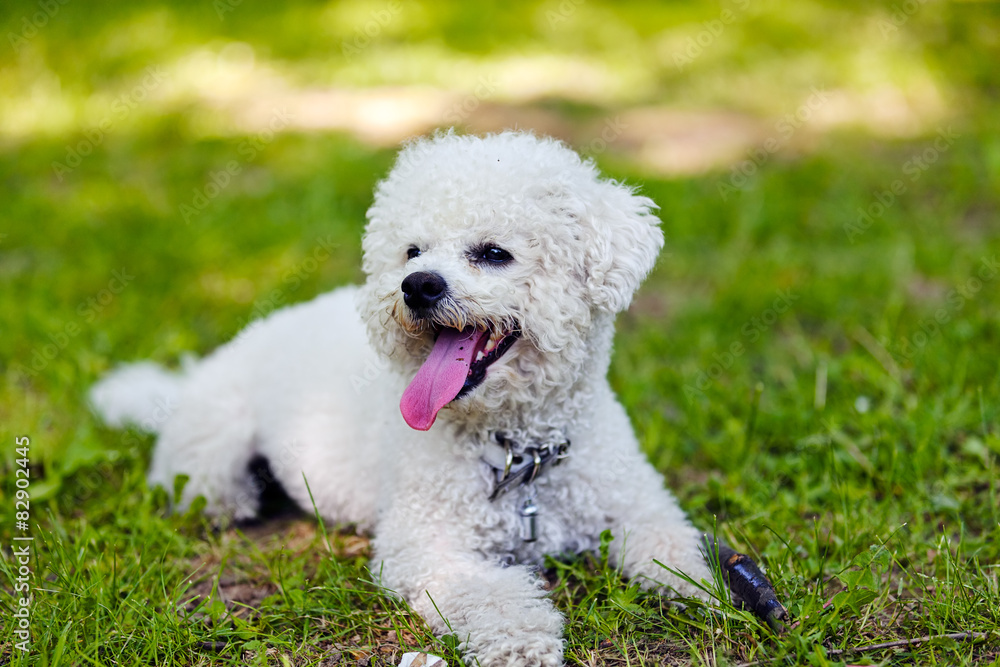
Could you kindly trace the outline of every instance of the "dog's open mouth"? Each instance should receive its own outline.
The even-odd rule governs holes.
[[[520,330],[479,329],[468,327],[462,330],[443,328],[438,334],[431,352],[403,394],[399,407],[407,424],[416,430],[428,430],[434,422],[440,409],[452,401],[467,394],[485,380],[487,368],[502,357],[520,335]]]

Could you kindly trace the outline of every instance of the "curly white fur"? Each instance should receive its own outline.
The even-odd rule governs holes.
[[[325,519],[375,532],[373,572],[381,573],[383,585],[405,598],[438,633],[456,632],[469,659],[485,666],[556,665],[562,664],[561,617],[542,591],[535,569],[545,555],[594,549],[605,528],[614,533],[612,557],[630,577],[689,596],[702,593],[654,563],[654,558],[698,580],[708,577],[697,534],[640,450],[626,414],[606,381],[615,319],[654,264],[664,241],[652,201],[613,181],[602,180],[594,166],[557,141],[509,131],[481,138],[446,134],[407,144],[387,178],[378,185],[363,242],[366,282],[275,313],[177,378],[176,411],[161,428],[148,480],[171,489],[175,475],[188,474],[182,505],[204,495],[209,513],[254,517],[261,483],[247,472],[250,459],[263,455],[290,496],[308,510],[314,505]],[[489,369],[482,384],[445,407],[429,432],[407,428],[397,408],[403,390],[428,356],[438,329],[471,326],[521,330],[523,336]],[[525,486],[489,502],[492,472],[481,457],[498,429],[513,433],[521,443],[563,432],[572,443],[569,460],[541,475],[531,489],[540,510],[538,541],[521,540],[518,510],[528,492]],[[449,289],[439,305],[422,316],[405,304],[400,283],[417,271],[436,271]],[[134,395],[118,402],[106,381],[92,391],[99,411],[118,420],[136,405]],[[475,260],[476,250],[488,244],[506,249],[514,260],[497,267]],[[130,376],[111,376],[116,390]]]

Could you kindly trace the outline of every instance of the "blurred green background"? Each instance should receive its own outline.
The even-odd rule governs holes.
[[[621,323],[612,377],[653,460],[701,526],[724,521],[772,560],[787,593],[823,597],[835,570],[891,535],[900,542],[888,586],[951,567],[934,559],[940,539],[968,540],[959,561],[996,601],[998,412],[998,267],[1000,246],[1000,6],[996,2],[892,1],[597,2],[593,0],[490,3],[436,2],[107,2],[5,1],[0,19],[0,410],[5,480],[11,478],[14,435],[32,436],[33,493],[52,525],[106,515],[120,486],[138,494],[152,440],[104,430],[86,410],[85,389],[114,363],[147,357],[174,366],[186,353],[205,354],[259,316],[361,277],[359,242],[374,183],[388,170],[400,141],[447,126],[480,133],[514,127],[555,135],[594,160],[610,176],[635,184],[659,203],[668,243],[658,267]],[[951,589],[944,586],[915,595],[927,613],[946,630]],[[95,468],[109,486],[81,486],[80,476]],[[836,623],[821,631],[844,638]]]

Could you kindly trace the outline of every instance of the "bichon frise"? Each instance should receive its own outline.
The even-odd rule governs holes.
[[[593,164],[555,140],[509,131],[481,138],[448,133],[408,144],[376,190],[363,241],[365,285],[344,288],[272,314],[211,355],[176,375],[147,363],[121,368],[93,388],[92,402],[110,423],[137,422],[159,432],[148,481],[172,489],[176,475],[187,475],[180,505],[204,495],[209,513],[243,519],[256,516],[261,481],[247,470],[253,458],[263,457],[292,500],[330,521],[373,532],[373,568],[386,588],[402,596],[436,632],[457,634],[468,659],[486,666],[561,665],[563,618],[546,596],[536,572],[544,557],[595,549],[606,528],[614,535],[610,558],[629,577],[639,577],[649,586],[704,598],[704,592],[654,562],[659,561],[697,581],[710,578],[697,533],[640,449],[628,418],[607,381],[614,321],[653,266],[664,241],[653,202],[619,183],[601,179]],[[156,405],[173,407],[159,425],[152,413]]]

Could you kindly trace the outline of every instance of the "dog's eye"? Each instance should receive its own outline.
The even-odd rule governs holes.
[[[487,245],[478,249],[474,254],[476,260],[485,262],[496,265],[503,265],[513,260],[512,255],[507,251],[497,246],[491,245]]]
[[[408,260],[413,259],[417,257],[421,254],[421,250],[415,246],[410,246],[407,251],[406,255]]]

